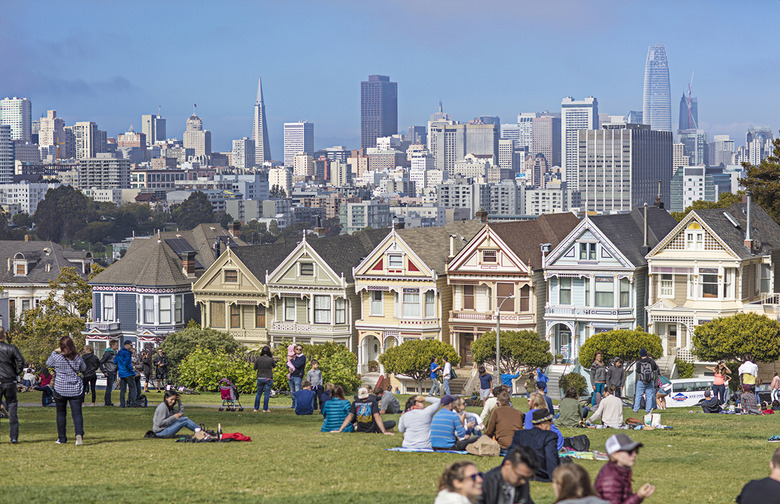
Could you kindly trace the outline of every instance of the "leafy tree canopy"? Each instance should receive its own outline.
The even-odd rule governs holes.
[[[679,223],[690,211],[695,210],[715,208],[726,208],[735,203],[740,203],[744,194],[744,191],[740,191],[735,194],[729,192],[721,193],[717,202],[713,202],[700,200],[698,201],[694,201],[692,205],[688,207],[687,206],[683,212],[671,212],[671,214]]]
[[[740,184],[753,194],[756,203],[760,205],[775,221],[780,222],[780,136],[772,141],[773,147],[772,154],[755,166],[748,163],[741,164],[746,170],[746,177],[740,180]]]
[[[406,375],[415,380],[420,390],[423,380],[430,376],[430,364],[433,357],[440,358],[446,356],[451,364],[455,365],[461,360],[453,346],[438,340],[409,340],[398,346],[387,349],[383,354],[379,356],[379,361],[389,373]]]
[[[549,342],[539,337],[538,333],[526,330],[522,331],[502,331],[500,335],[500,367],[505,372],[518,372],[538,367],[544,368],[550,365],[553,359],[552,355],[549,351]],[[475,360],[480,364],[485,363],[495,365],[496,349],[496,334],[494,330],[484,334],[471,344],[471,350]]]
[[[171,214],[179,229],[191,229],[202,223],[214,222],[214,214],[213,207],[206,194],[201,191],[196,191],[189,196],[186,200],[179,204],[175,205],[171,208]]]
[[[707,323],[700,325],[695,328],[692,340],[694,351],[698,357],[705,361],[745,361],[745,356],[750,355],[755,362],[772,362],[780,358],[780,323],[765,316],[752,313],[741,313],[733,316],[717,318]]]
[[[199,346],[205,350],[211,352],[223,351],[229,355],[243,352],[244,347],[235,340],[230,334],[209,328],[204,328],[192,321],[188,327],[176,333],[171,334],[166,337],[161,346],[168,357],[170,362],[170,369],[176,373],[180,364],[184,361],[186,357],[195,351]]]
[[[75,311],[82,318],[86,318],[89,311],[92,307],[92,290],[86,279],[78,273],[75,267],[64,267],[60,271],[56,280],[49,281],[49,288],[63,291],[63,297],[67,307]]]
[[[603,361],[607,362],[618,356],[621,359],[625,368],[629,368],[634,362],[640,358],[640,349],[645,348],[649,354],[655,358],[662,356],[663,350],[661,339],[658,335],[645,332],[640,326],[633,330],[621,329],[595,334],[588,339],[579,351],[579,362],[581,366],[588,368],[593,364],[596,352],[602,352]]]
[[[51,353],[59,344],[59,339],[64,336],[70,336],[74,341],[77,349],[81,350],[86,341],[82,332],[86,327],[84,319],[78,315],[70,312],[68,308],[54,300],[53,292],[37,306],[24,312],[22,319],[16,327],[12,336],[12,343],[17,345],[28,363],[35,364],[37,368],[42,367]]]
[[[71,244],[77,232],[85,227],[93,217],[93,207],[89,198],[79,191],[67,185],[62,185],[56,188],[48,190],[43,201],[39,203],[33,218],[38,236],[43,239],[57,242],[66,241]]]

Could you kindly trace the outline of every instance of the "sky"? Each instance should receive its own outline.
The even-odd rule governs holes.
[[[167,120],[167,137],[180,138],[194,106],[212,136],[212,150],[229,151],[232,139],[250,136],[258,76],[262,78],[273,159],[282,159],[283,123],[305,120],[315,123],[315,148],[337,145],[360,147],[360,82],[370,74],[389,75],[398,85],[399,131],[426,123],[441,99],[445,110],[462,123],[481,115],[500,116],[502,123],[515,122],[518,112],[560,111],[561,98],[596,96],[601,114],[624,115],[630,110],[641,110],[645,58],[650,44],[665,44],[670,68],[673,125],[676,129],[680,97],[693,76],[693,94],[698,100],[700,127],[712,134],[728,134],[742,146],[747,128],[757,124],[780,128],[780,102],[776,96],[780,65],[776,36],[780,0],[705,1],[505,0],[287,1],[144,1],[124,2],[39,0],[35,2],[5,2],[0,13],[0,96],[30,97],[35,118],[54,108],[67,124],[90,120],[113,137],[132,126],[140,132],[140,115],[161,113]]]

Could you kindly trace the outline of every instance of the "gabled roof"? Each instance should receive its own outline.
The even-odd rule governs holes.
[[[307,242],[330,267],[336,275],[343,275],[348,283],[354,282],[353,270],[388,234],[391,229],[373,229],[360,231],[350,235],[343,235],[325,238],[315,238],[307,237]]]
[[[573,213],[561,213],[556,214],[543,215],[534,220],[505,222],[489,224],[491,230],[495,232],[523,262],[528,262],[527,266],[531,269],[539,269],[543,268],[540,244],[549,243],[554,247],[569,234],[580,221]]]
[[[186,277],[183,272],[181,260],[165,242],[166,241],[156,239],[137,240],[133,242],[134,247],[129,250],[123,258],[111,265],[92,279],[89,283],[93,285],[101,284],[106,285],[165,286],[177,286],[191,284],[193,279]]]
[[[291,240],[285,240],[270,244],[252,245],[236,247],[231,247],[231,251],[250,271],[260,282],[266,283],[266,273],[269,273],[279,266],[298,245]]]
[[[81,264],[69,261],[82,261],[91,257],[91,253],[84,251],[76,251],[72,249],[65,249],[59,244],[49,241],[34,241],[0,240],[0,284],[46,284],[51,280],[55,280],[63,267],[76,267],[77,273],[85,277]],[[19,253],[28,264],[28,275],[16,275],[13,266],[13,259]],[[8,267],[10,259],[10,270]]]
[[[635,266],[640,266],[646,264],[645,255],[642,251],[644,240],[644,210],[640,207],[627,214],[617,214],[587,217],[611,243]],[[653,206],[647,208],[648,216],[648,246],[653,249],[678,223],[666,210]]]
[[[446,273],[446,262],[450,252],[450,236],[455,235],[455,254],[480,231],[484,225],[481,221],[476,220],[452,222],[444,226],[436,227],[414,228],[396,230],[396,232],[403,240],[426,265],[438,274],[442,275]]]
[[[748,258],[761,255],[766,255],[775,250],[780,249],[780,227],[757,203],[752,203],[750,207],[751,215],[751,238],[754,244],[752,253],[745,247],[744,242],[746,235],[747,218],[746,211],[747,203],[736,203],[724,209],[705,209],[692,211],[706,227],[710,228],[725,244],[741,258]],[[726,213],[736,221],[739,227],[735,227],[733,223],[726,217]]]

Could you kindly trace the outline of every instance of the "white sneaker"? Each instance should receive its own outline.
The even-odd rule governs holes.
[[[195,428],[194,433],[197,433],[201,431],[201,428],[197,427],[199,428]]]
[[[64,444],[66,443],[62,443],[58,438],[55,442],[55,444],[62,445],[60,444]]]
[[[81,435],[77,435],[76,438],[75,445],[78,446],[82,446],[83,444],[83,439]]]

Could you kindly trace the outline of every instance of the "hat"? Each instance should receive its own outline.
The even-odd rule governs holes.
[[[605,445],[606,450],[609,455],[619,451],[631,451],[644,445],[638,442],[633,441],[630,437],[624,434],[615,434],[608,438]]]
[[[547,409],[543,408],[542,409],[538,409],[533,412],[533,416],[532,423],[533,425],[537,425],[546,421],[552,421],[553,417]]]
[[[647,355],[647,350],[645,348],[641,348],[640,351],[640,357],[646,357]]]
[[[441,406],[445,406],[450,404],[456,401],[457,399],[455,396],[451,395],[446,395],[442,397],[441,402]]]
[[[130,340],[125,340],[124,345],[124,346],[133,345],[134,343]]]
[[[360,387],[357,393],[357,397],[360,399],[364,399],[368,398],[369,394],[368,388],[364,387]]]

